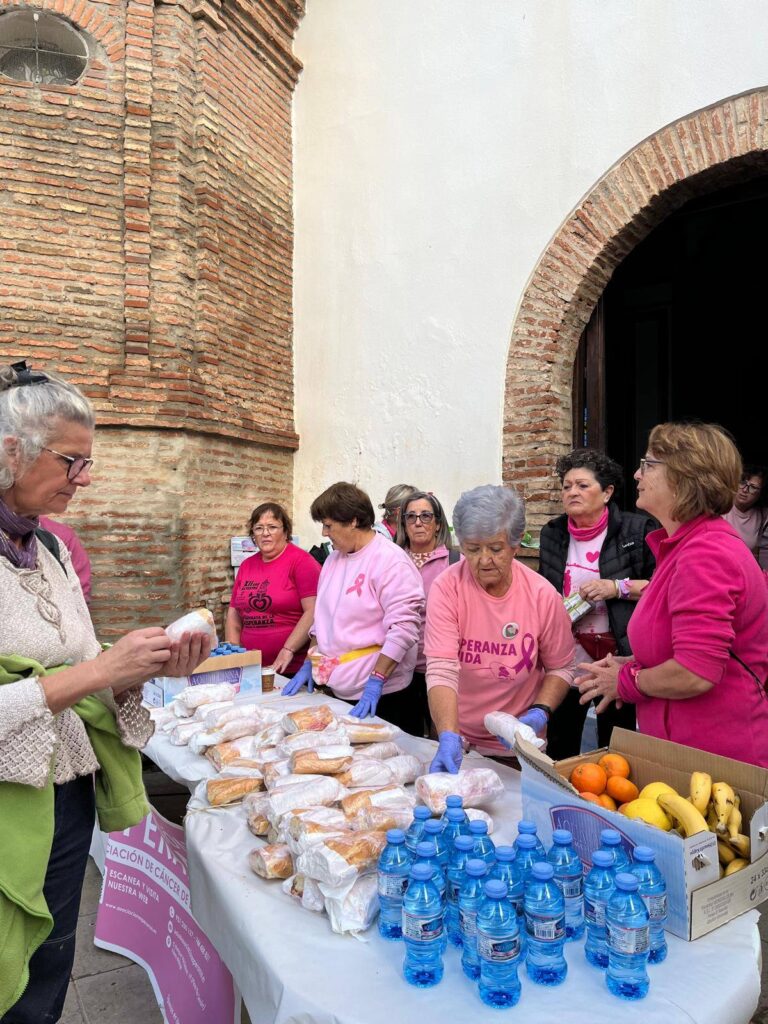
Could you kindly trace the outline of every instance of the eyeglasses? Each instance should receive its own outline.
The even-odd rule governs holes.
[[[435,518],[435,514],[432,512],[423,512],[419,513],[411,512],[407,512],[404,516],[405,521],[411,525],[417,522],[420,522],[424,524],[430,524]]]
[[[276,525],[271,525],[267,526],[256,526],[252,528],[252,533],[258,535],[266,533],[272,535],[284,529],[282,526]]]
[[[641,475],[645,475],[646,471],[649,466],[664,465],[665,463],[660,460],[651,459],[647,458],[641,458],[639,465]]]
[[[761,489],[761,485],[755,485],[751,484],[746,480],[742,480],[739,486],[739,490],[743,490],[750,494],[755,494],[759,493]]]
[[[90,458],[76,457],[69,456],[52,449],[42,446],[43,450],[55,455],[63,460],[68,464],[67,473],[67,480],[73,481],[81,474],[92,467],[94,460]]]

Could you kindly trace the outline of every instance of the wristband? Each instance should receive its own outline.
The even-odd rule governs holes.
[[[616,581],[617,591],[617,596],[623,599],[627,599],[630,597],[631,581],[628,577],[624,579]]]
[[[296,651],[290,648],[285,645],[280,649],[287,651],[293,655],[295,655]]]
[[[624,664],[619,672],[617,680],[617,695],[623,700],[636,704],[648,698],[648,695],[641,690],[638,684],[638,678],[643,667],[639,665],[635,660]]]
[[[382,673],[378,671],[374,671],[370,673],[369,678],[374,678],[378,680],[383,683],[386,682],[386,676]]]
[[[538,709],[543,711],[546,715],[548,720],[552,717],[553,711],[551,707],[545,704],[541,703],[537,703],[530,705],[528,710]]]

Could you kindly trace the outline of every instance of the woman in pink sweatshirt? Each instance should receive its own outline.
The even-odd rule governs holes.
[[[312,519],[323,524],[322,534],[330,539],[335,548],[321,568],[312,632],[318,643],[310,652],[311,657],[283,689],[284,696],[294,695],[305,683],[312,689],[314,680],[329,686],[334,696],[357,703],[350,714],[360,718],[377,714],[406,731],[414,730],[418,721],[418,706],[411,685],[424,602],[424,592],[419,572],[403,550],[374,531],[374,509],[367,494],[352,484],[341,482],[328,487],[311,505]]]
[[[633,658],[610,657],[583,667],[589,673],[580,684],[583,702],[599,696],[598,713],[614,699],[635,703],[639,730],[647,734],[768,768],[768,590],[756,560],[733,528],[720,517],[731,507],[741,476],[741,458],[731,439],[716,425],[669,423],[655,427],[635,477],[638,487],[637,507],[656,517],[663,525],[646,539],[657,561],[656,571],[640,600],[627,632],[634,654]]]

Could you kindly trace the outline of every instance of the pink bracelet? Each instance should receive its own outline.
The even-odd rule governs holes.
[[[370,673],[370,678],[374,678],[382,682],[382,683],[386,682],[386,676],[382,673],[378,671],[374,671]]]
[[[630,597],[631,581],[628,577],[621,580],[616,580],[617,587],[619,592],[618,596],[622,599],[626,599]]]

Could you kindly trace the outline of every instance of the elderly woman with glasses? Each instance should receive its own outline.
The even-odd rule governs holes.
[[[723,517],[738,533],[757,559],[758,563],[763,570],[768,570],[768,471],[765,466],[753,465],[744,465],[741,481],[732,507]]]
[[[140,822],[149,811],[141,777],[140,749],[150,738],[153,726],[141,704],[141,685],[156,675],[186,676],[210,653],[208,637],[187,634],[173,644],[160,626],[131,631],[104,652],[96,637],[79,581],[66,548],[38,525],[41,514],[63,515],[78,492],[91,484],[94,415],[88,400],[72,385],[19,364],[0,368],[0,821],[0,1020],[21,1024],[59,1020],[71,972],[81,891],[96,813],[103,831],[118,831]]]
[[[320,567],[314,558],[291,542],[292,522],[282,506],[274,502],[265,502],[254,508],[247,527],[259,551],[243,561],[238,570],[226,619],[225,636],[228,642],[262,652],[262,665],[273,665],[276,671],[291,678],[304,662],[308,646],[309,631],[313,621]]]
[[[462,738],[482,753],[498,756],[509,755],[508,747],[485,729],[484,716],[493,711],[507,712],[544,735],[549,717],[568,692],[573,676],[574,645],[570,621],[556,588],[516,559],[525,526],[524,500],[512,489],[488,485],[463,493],[453,511],[453,524],[464,559],[441,574],[432,584],[427,609],[425,643],[429,705],[439,736],[439,746],[430,771],[458,772],[463,754]]]
[[[640,732],[768,768],[768,695],[764,686],[768,670],[768,592],[759,566],[739,536],[721,517],[731,506],[741,478],[741,460],[735,445],[720,427],[711,424],[665,423],[651,430],[647,451],[635,476],[638,492],[637,507],[654,516],[663,526],[649,535],[648,542],[656,558],[656,570],[629,624],[628,635],[633,654],[630,658],[612,656],[582,667],[587,673],[579,684],[583,702],[599,698],[598,714],[614,699],[635,704]]]

